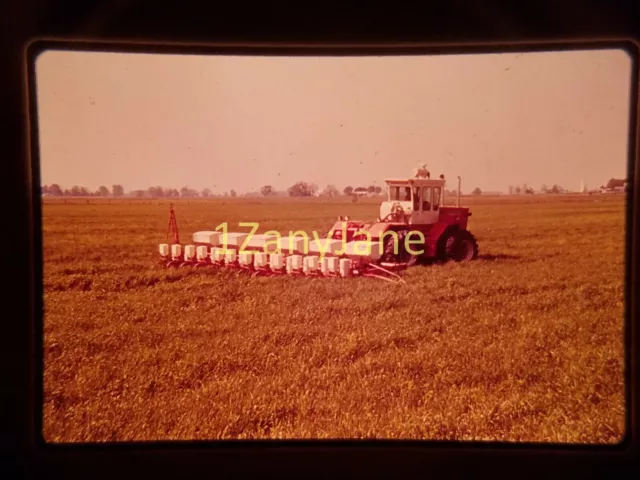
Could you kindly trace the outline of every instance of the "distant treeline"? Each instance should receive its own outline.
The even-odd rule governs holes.
[[[179,189],[171,187],[152,186],[144,190],[134,190],[126,192],[121,184],[113,185],[109,188],[105,186],[100,186],[94,191],[82,186],[74,186],[70,188],[64,188],[57,184],[45,185],[41,187],[42,196],[67,197],[123,197],[146,198],[176,198],[183,197],[188,198],[227,197],[245,196],[243,197],[274,196],[309,197],[319,196],[330,197],[342,195],[351,196],[374,196],[381,195],[384,191],[382,187],[371,185],[366,187],[362,186],[355,187],[347,186],[340,190],[334,185],[328,185],[321,191],[315,183],[300,181],[292,185],[285,191],[279,191],[270,185],[265,185],[257,192],[250,192],[238,194],[233,188],[220,194],[214,194],[208,187],[200,191],[186,186]],[[457,193],[454,191],[444,190],[445,195]]]
[[[41,186],[41,194],[47,196],[57,196],[61,197],[65,196],[76,197],[92,196],[107,197],[121,197],[126,195],[122,185],[112,185],[111,190],[105,186],[100,186],[95,192],[81,186],[74,186],[69,189],[64,189],[58,184],[52,184]]]
[[[285,191],[277,191],[272,185],[264,185],[259,192],[249,192],[238,195],[234,188],[220,194],[214,194],[208,187],[200,191],[186,186],[179,189],[156,186],[149,187],[145,190],[133,190],[126,193],[123,186],[119,184],[112,185],[111,188],[100,186],[95,191],[76,185],[68,189],[62,187],[58,184],[45,185],[41,187],[42,196],[67,197],[122,197],[145,198],[183,198],[232,197],[241,196],[245,197],[272,196],[311,197],[319,196],[332,197],[341,195],[350,196],[375,196],[383,194],[383,187],[371,185],[366,187],[362,186],[355,187],[347,186],[340,191],[335,185],[328,185],[321,191],[316,184],[302,181],[298,181]],[[563,187],[556,185],[549,187],[543,185],[538,192],[526,184],[522,186],[509,186],[509,194],[560,193],[568,193]],[[472,190],[471,195],[494,194],[500,194],[500,192],[484,192],[477,187]],[[456,195],[456,190],[444,190],[445,196]]]
[[[569,193],[566,189],[559,185],[555,184],[550,187],[546,185],[542,185],[538,191],[534,190],[531,186],[525,184],[521,186],[517,185],[508,187],[508,191],[509,195],[521,195],[519,194],[532,195],[537,193],[552,194],[558,194]],[[471,195],[478,195],[489,194],[491,195],[496,194],[500,194],[500,192],[483,192],[478,186],[472,190]]]

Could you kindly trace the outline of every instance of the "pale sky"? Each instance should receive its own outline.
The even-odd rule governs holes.
[[[282,191],[299,180],[337,187],[382,184],[385,178],[407,178],[420,163],[426,163],[432,175],[444,174],[453,190],[461,174],[464,192],[477,186],[486,191],[507,191],[508,186],[527,183],[536,189],[556,183],[576,191],[582,179],[592,189],[612,178],[626,178],[631,58],[621,50],[598,51],[430,56],[325,58],[192,56],[48,51],[36,59],[42,184],[58,183],[65,189],[77,184],[94,190],[101,185],[123,184],[126,192],[151,186],[209,188],[215,193],[255,191],[267,183]]]

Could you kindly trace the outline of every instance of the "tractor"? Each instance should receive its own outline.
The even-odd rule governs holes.
[[[329,239],[340,240],[346,235],[347,246],[353,242],[370,242],[371,250],[374,254],[368,255],[369,259],[384,264],[392,264],[411,266],[422,260],[428,260],[445,262],[451,260],[459,262],[476,259],[478,254],[478,246],[474,235],[467,229],[468,219],[471,215],[469,208],[460,206],[460,177],[459,181],[456,206],[444,206],[444,175],[438,179],[424,178],[392,179],[385,180],[387,187],[387,199],[381,204],[379,217],[373,222],[356,221],[341,217],[330,230]],[[348,248],[348,255],[358,257],[357,253]]]

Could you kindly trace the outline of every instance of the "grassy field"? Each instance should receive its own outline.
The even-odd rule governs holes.
[[[623,331],[624,197],[599,195],[462,199],[473,208],[469,227],[479,240],[480,257],[475,263],[416,267],[405,273],[407,285],[396,285],[374,279],[250,278],[239,273],[189,269],[167,270],[155,265],[157,245],[165,241],[169,203],[161,201],[44,200],[45,362],[44,435],[47,441],[62,442],[250,438],[360,438],[487,440],[586,443],[618,443],[624,434]],[[260,222],[260,230],[327,230],[339,214],[368,220],[378,216],[378,200],[361,200],[218,199],[175,202],[183,245],[195,230],[212,229],[226,220],[232,232],[239,221]]]

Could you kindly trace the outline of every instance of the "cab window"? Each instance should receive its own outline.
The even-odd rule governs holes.
[[[389,186],[389,201],[400,201],[407,202],[411,201],[411,187],[393,186]]]
[[[422,197],[422,211],[430,211],[431,209],[431,205],[430,201],[431,197],[431,187],[425,187],[423,188]]]
[[[420,190],[419,186],[414,188],[413,197],[413,209],[414,211],[418,211],[420,207]]]
[[[434,187],[433,190],[433,209],[437,211],[441,202],[441,188],[439,187]]]

